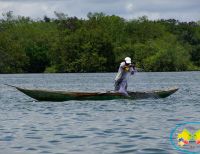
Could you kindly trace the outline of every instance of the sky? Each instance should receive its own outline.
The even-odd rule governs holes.
[[[176,19],[180,21],[200,21],[200,0],[0,0],[0,18],[3,18],[2,13],[5,13],[9,11],[13,11],[14,15],[28,16],[34,19],[43,18],[44,15],[55,18],[54,11],[67,14],[69,16],[75,16],[81,18],[86,18],[89,11],[90,12],[102,12],[108,15],[116,15],[122,17],[126,19],[136,19],[142,16],[148,16],[148,19],[152,20],[163,19]]]

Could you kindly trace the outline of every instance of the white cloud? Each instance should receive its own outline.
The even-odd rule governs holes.
[[[88,12],[103,12],[110,15],[114,14],[128,19],[132,18],[136,18],[141,16],[146,15],[151,19],[156,19],[165,18],[163,19],[174,18],[183,21],[200,20],[200,0],[141,0],[0,0],[0,14],[10,11],[13,11],[15,15],[31,16],[33,18],[41,18],[45,15],[52,17],[54,17],[54,11],[61,12],[68,14],[69,16],[86,17]]]
[[[134,7],[133,9],[133,4],[132,3],[128,3],[126,6],[127,11],[133,11]]]

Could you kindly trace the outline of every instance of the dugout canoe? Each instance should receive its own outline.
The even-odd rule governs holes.
[[[76,92],[60,91],[50,90],[32,89],[28,89],[10,85],[7,86],[11,86],[15,88],[21,92],[36,100],[41,101],[54,101],[58,102],[60,101],[79,100],[104,100],[123,99],[140,99],[155,98],[155,99],[168,97],[169,96],[174,93],[179,89],[177,88],[173,88],[161,90],[148,91],[142,92],[133,92],[129,91],[128,94],[131,96],[129,97],[123,95],[123,94],[116,92],[112,91],[104,92]]]

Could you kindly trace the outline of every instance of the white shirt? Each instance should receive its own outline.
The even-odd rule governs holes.
[[[121,62],[119,67],[118,72],[116,76],[115,81],[123,80],[127,80],[127,79],[130,74],[134,74],[135,70],[133,67],[129,67],[129,70],[126,71],[125,69],[126,65],[125,62]]]

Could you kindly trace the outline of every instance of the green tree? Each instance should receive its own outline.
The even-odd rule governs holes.
[[[153,49],[154,47],[155,53],[150,56],[149,56],[143,60],[145,70],[152,71],[183,71],[187,70],[193,66],[189,60],[189,54],[184,48],[176,39],[177,38],[172,35],[167,35],[169,36],[166,36],[162,39],[156,40],[153,42],[151,42]]]

